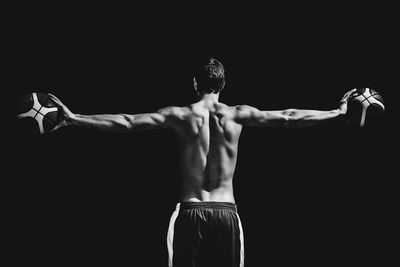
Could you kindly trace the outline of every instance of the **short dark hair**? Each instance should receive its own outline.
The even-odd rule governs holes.
[[[224,88],[225,84],[225,71],[223,66],[220,61],[214,58],[208,57],[209,58],[200,59],[198,65],[196,66],[194,75],[197,83],[197,91],[200,93],[218,93]]]

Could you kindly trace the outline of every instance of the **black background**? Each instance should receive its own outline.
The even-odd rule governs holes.
[[[150,7],[96,6],[40,6],[12,9],[14,15],[8,22],[7,72],[5,76],[12,95],[12,106],[16,107],[23,95],[36,91],[51,92],[60,98],[73,112],[84,114],[151,112],[165,106],[190,104],[195,97],[192,85],[191,64],[197,56],[208,55],[218,58],[226,68],[227,84],[219,100],[229,105],[248,104],[267,110],[289,108],[334,109],[346,91],[356,87],[370,87],[381,93],[386,103],[385,123],[376,129],[362,130],[340,123],[305,129],[245,128],[242,134],[234,183],[236,198],[245,236],[246,267],[263,265],[284,266],[294,263],[319,266],[334,262],[338,264],[376,261],[380,263],[391,254],[393,189],[392,160],[389,153],[394,148],[392,126],[394,92],[397,87],[398,65],[394,28],[396,23],[390,7],[362,6],[238,6],[220,7],[156,6]],[[14,119],[13,124],[8,178],[12,182],[6,204],[10,207],[11,239],[9,246],[16,253],[15,262],[26,261],[57,266],[62,263],[74,265],[125,265],[164,266],[167,258],[166,234],[170,216],[179,198],[179,175],[175,135],[169,130],[123,134],[105,133],[79,128],[66,128],[48,135],[32,136],[20,132]]]

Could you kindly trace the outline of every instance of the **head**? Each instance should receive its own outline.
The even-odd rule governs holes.
[[[199,95],[208,94],[216,94],[220,92],[224,88],[225,84],[225,79],[224,68],[222,64],[217,60],[213,58],[206,58],[205,60],[201,60],[195,68],[194,75],[194,87],[196,91]]]

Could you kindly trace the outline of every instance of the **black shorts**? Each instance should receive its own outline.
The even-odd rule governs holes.
[[[177,204],[176,208],[171,217],[169,226],[167,239],[168,255],[168,263],[170,267],[212,267],[216,266],[221,267],[242,267],[244,261],[243,232],[240,220],[234,203],[224,202],[183,202]]]

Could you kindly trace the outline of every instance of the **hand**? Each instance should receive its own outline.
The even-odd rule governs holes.
[[[58,108],[58,112],[60,113],[60,118],[61,118],[57,125],[51,130],[53,131],[58,130],[58,129],[72,124],[72,118],[76,115],[70,111],[67,106],[64,105],[57,97],[52,94],[49,93],[50,96],[53,101],[54,101]]]
[[[347,110],[347,105],[348,101],[355,97],[357,94],[357,89],[353,89],[349,91],[345,93],[345,94],[340,101],[340,105],[339,110],[340,110],[342,114],[346,114]]]

